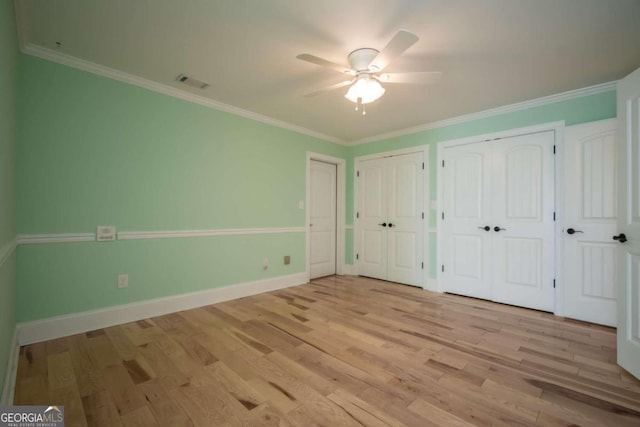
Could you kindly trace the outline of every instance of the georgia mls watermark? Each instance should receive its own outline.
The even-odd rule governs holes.
[[[0,406],[0,427],[64,427],[64,406]]]

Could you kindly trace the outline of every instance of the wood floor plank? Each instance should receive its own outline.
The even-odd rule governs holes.
[[[300,286],[21,347],[15,394],[15,404],[65,404],[66,425],[91,426],[361,426],[536,425],[561,426],[640,425],[640,382],[615,364],[616,329],[561,318],[545,313],[458,296],[433,294],[417,288],[352,276],[329,276]]]

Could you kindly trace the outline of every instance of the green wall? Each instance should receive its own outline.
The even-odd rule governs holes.
[[[16,131],[15,123],[16,111],[16,92],[18,69],[18,46],[13,1],[3,0],[0,3],[0,250],[14,240],[16,234],[15,219],[15,194],[14,190]],[[5,260],[0,266],[0,391],[4,383],[6,366],[11,349],[11,343],[15,327],[15,279],[16,257],[14,253]]]
[[[18,229],[20,234],[61,233],[94,233],[97,225],[115,225],[119,231],[165,231],[169,230],[305,226],[305,211],[298,208],[298,201],[305,199],[306,150],[346,158],[348,148],[307,136],[188,102],[22,54],[18,108]],[[303,233],[280,234],[129,241],[21,245],[18,250],[18,321],[26,321],[305,271]],[[116,289],[117,274],[129,273],[129,289]],[[292,265],[283,266],[283,255],[292,255]],[[270,259],[270,269],[262,270],[262,258]]]
[[[347,224],[353,224],[354,159],[359,156],[423,145],[430,146],[431,199],[436,200],[436,146],[442,141],[561,120],[571,125],[615,116],[615,92],[598,94],[351,147],[343,147],[310,137],[159,94],[154,92],[28,56],[21,56],[18,113],[18,229],[20,234],[59,233],[94,233],[96,225],[116,225],[119,231],[140,231],[261,227],[303,227],[305,211],[298,209],[298,201],[305,198],[305,154],[308,150],[347,159]],[[304,271],[304,234],[293,234],[33,245],[22,245],[18,251],[18,318],[20,322]],[[430,233],[428,272],[431,278],[436,277],[436,233]],[[353,230],[346,230],[345,262],[353,263]],[[130,274],[130,287],[122,291],[114,286],[119,273]],[[261,269],[264,256],[271,260],[270,270]],[[293,263],[284,267],[282,256],[291,254]],[[430,212],[429,227],[437,226],[434,211]]]
[[[427,130],[408,135],[391,138],[351,147],[349,154],[349,164],[353,167],[355,157],[425,145],[429,145],[430,167],[430,194],[431,200],[437,200],[437,144],[443,142],[471,136],[559,121],[564,121],[567,126],[615,117],[616,113],[616,91],[602,93],[554,103],[444,127]],[[437,269],[436,260],[436,249],[437,233],[430,233],[429,256],[429,277],[435,278]],[[347,184],[347,194],[351,195],[347,200],[347,212],[351,214],[347,221],[353,221],[353,200],[354,173],[349,173]],[[436,218],[435,211],[431,210],[429,216],[429,227],[436,228]]]

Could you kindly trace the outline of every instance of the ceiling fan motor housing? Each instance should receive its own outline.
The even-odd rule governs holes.
[[[357,72],[365,71],[369,71],[374,72],[379,70],[370,70],[369,66],[371,62],[377,56],[379,52],[378,50],[371,48],[361,48],[353,51],[348,55],[348,59],[351,69]]]

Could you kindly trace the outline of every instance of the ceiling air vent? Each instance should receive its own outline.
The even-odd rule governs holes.
[[[203,89],[208,88],[209,84],[203,81],[195,79],[191,77],[182,74],[178,76],[177,80],[180,82],[185,84],[199,89]]]

